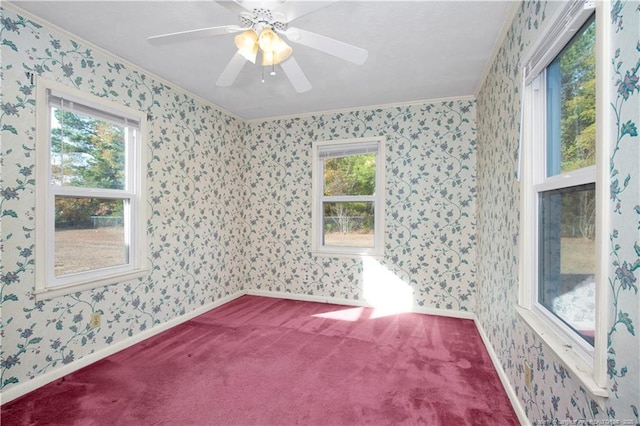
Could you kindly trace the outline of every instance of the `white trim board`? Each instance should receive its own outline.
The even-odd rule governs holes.
[[[9,10],[22,15],[46,27],[46,31],[57,32],[72,40],[77,41],[83,45],[101,53],[107,56],[115,59],[125,65],[130,69],[136,70],[176,91],[188,96],[197,101],[211,107],[219,112],[242,122],[247,120],[232,112],[226,110],[220,106],[193,93],[171,81],[165,79],[103,48],[92,43],[73,33],[50,22],[43,18],[23,9],[15,4],[4,1],[2,4],[2,8]]]
[[[507,14],[500,33],[496,39],[491,53],[488,60],[475,88],[474,95],[477,98],[481,91],[491,70],[500,50],[506,39],[507,35],[513,24],[513,22],[517,14],[521,7],[521,2],[514,2]]]
[[[249,295],[276,298],[312,302],[332,304],[356,307],[363,307],[376,308],[363,300],[344,299],[326,296],[299,294],[284,292],[278,292],[259,290],[247,290],[245,294]],[[465,311],[455,311],[436,308],[414,307],[408,312],[432,315],[436,315],[440,316],[475,320],[475,314]],[[390,314],[397,313],[402,312],[390,312]]]
[[[383,104],[357,106],[331,110],[324,110],[280,116],[276,116],[261,118],[243,119],[246,124],[256,124],[260,123],[286,119],[295,119],[323,115],[327,115],[377,109],[384,109],[409,106],[430,105],[443,103],[453,101],[475,101],[476,97],[473,95],[458,96],[420,100],[416,100]]]
[[[488,352],[497,373],[521,425],[531,425],[532,423],[528,418],[519,398],[518,397],[509,379],[500,362],[500,360],[491,343],[481,323],[476,316],[474,320],[476,327]]]
[[[217,300],[188,313],[108,347],[85,356],[74,362],[65,366],[44,374],[0,394],[3,404],[13,400],[69,374],[147,339],[245,295],[341,305],[356,307],[372,307],[364,301],[322,296],[255,290],[249,290],[235,293]],[[473,320],[506,392],[520,422],[524,425],[530,425],[523,408],[501,365],[498,357],[477,317],[473,313],[464,311],[453,311],[435,308],[416,307],[410,311],[416,313]]]
[[[45,373],[29,381],[19,384],[0,394],[1,403],[4,404],[37,389],[62,377],[103,359],[178,325],[186,322],[215,308],[223,305],[244,295],[244,292],[240,291],[198,308],[179,317],[174,318],[157,326],[137,334],[131,337],[87,355],[67,365]]]
[[[434,308],[414,307],[410,312],[415,313],[473,320],[502,384],[521,425],[531,425],[519,398],[509,380],[509,378],[502,367],[500,360],[480,322],[474,313],[463,311],[456,311]],[[248,290],[245,294],[255,296],[268,297],[292,300],[360,307],[373,307],[364,301],[360,300],[344,299],[325,296],[298,294],[283,292],[276,292],[260,290]]]
[[[376,105],[366,105],[356,106],[333,110],[327,110],[288,115],[249,119],[227,110],[220,106],[191,92],[184,88],[109,51],[88,41],[77,35],[65,29],[54,24],[41,17],[29,12],[13,3],[4,2],[2,7],[6,9],[23,15],[45,26],[47,30],[57,32],[86,46],[105,55],[115,59],[125,65],[130,69],[134,69],[175,90],[189,96],[195,100],[213,108],[221,113],[237,120],[244,124],[259,123],[282,119],[290,119],[329,114],[383,108],[388,108],[426,104],[441,103],[451,101],[464,101],[476,99],[477,89],[475,94],[423,100],[415,100]],[[484,80],[479,80],[480,87],[484,82]]]
[[[209,304],[196,309],[182,316],[174,318],[166,322],[107,347],[82,357],[72,363],[48,372],[35,378],[4,391],[0,393],[0,403],[4,404],[24,395],[45,385],[136,344],[196,317],[208,311],[221,306],[245,295],[249,295],[303,301],[333,304],[356,307],[372,307],[363,300],[344,299],[331,297],[256,290],[240,291],[217,300]],[[411,310],[411,312],[425,314],[475,320],[475,316],[472,312],[458,311],[451,311],[443,309],[418,307]]]
[[[472,319],[479,333],[507,395],[518,418],[522,425],[531,425],[519,398],[509,380],[509,378],[501,365],[500,360],[491,343],[479,320],[475,314],[467,311],[454,311],[435,308],[415,307],[409,312],[422,314],[433,315],[464,319]],[[249,295],[293,300],[361,307],[373,307],[362,300],[347,299],[313,295],[298,294],[283,292],[276,292],[260,290],[249,290],[245,293]]]

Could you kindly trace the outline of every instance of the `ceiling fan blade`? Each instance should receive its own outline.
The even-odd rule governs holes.
[[[292,27],[289,27],[287,30],[282,32],[292,42],[307,46],[312,48],[348,61],[358,65],[363,65],[368,56],[368,51],[364,49],[355,46],[315,33]]]
[[[285,73],[292,84],[297,93],[302,93],[310,90],[312,86],[306,77],[296,60],[292,57],[291,57],[280,64],[281,67]]]
[[[235,1],[237,0],[216,0],[217,3],[226,8],[232,12],[239,15],[244,12],[250,11],[251,9],[242,5],[243,1],[241,0]]]
[[[239,32],[246,29],[235,25],[226,25],[228,26],[211,27],[172,33],[165,34],[148,37],[148,41],[153,44],[160,44],[184,41],[188,41],[207,37],[211,36],[224,35]]]
[[[286,17],[286,22],[289,23],[303,16],[315,11],[326,7],[338,1],[339,0],[331,0],[327,1],[293,1],[284,3],[273,11],[281,13]]]
[[[238,53],[236,53],[232,58],[220,76],[216,83],[217,86],[226,87],[231,86],[247,61],[243,56]]]

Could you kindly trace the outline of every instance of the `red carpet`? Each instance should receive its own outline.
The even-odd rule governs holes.
[[[65,377],[2,406],[2,425],[276,425],[351,425],[358,424],[381,425],[410,424],[441,425],[514,425],[518,422],[473,321],[417,314],[402,314],[375,318],[376,312],[371,309],[245,296]]]

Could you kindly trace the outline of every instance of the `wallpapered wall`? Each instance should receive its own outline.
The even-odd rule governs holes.
[[[416,306],[476,311],[530,419],[637,419],[638,371],[638,327],[637,262],[640,256],[638,176],[638,2],[612,3],[611,89],[615,99],[612,161],[610,288],[611,292],[610,401],[605,410],[598,409],[558,361],[516,317],[519,188],[515,178],[519,107],[519,60],[558,3],[529,1],[523,3],[478,98],[478,156],[476,160],[476,103],[463,100],[244,123],[72,39],[53,32],[6,9],[2,10],[2,99],[0,103],[0,130],[2,134],[1,235],[2,374],[0,384],[5,390],[244,288],[356,300],[367,298],[362,262],[348,258],[317,257],[310,254],[311,196],[311,143],[320,140],[382,136],[386,141],[386,254],[379,262],[398,289],[407,287]],[[33,299],[34,203],[34,88],[24,74],[28,71],[149,112],[148,223],[151,271],[147,278],[41,302]],[[529,361],[535,366],[533,389],[525,389],[521,361]],[[88,325],[91,312],[104,312],[102,327],[91,330]]]
[[[604,283],[610,290],[608,368],[610,397],[604,409],[598,407],[553,354],[521,321],[514,310],[518,291],[519,185],[515,178],[520,107],[521,59],[534,42],[560,3],[554,2],[526,1],[521,6],[477,99],[478,117],[478,254],[479,260],[478,273],[477,314],[529,418],[533,421],[554,422],[568,419],[587,422],[616,420],[639,424],[640,340],[637,334],[640,309],[638,290],[638,272],[640,268],[640,147],[637,131],[640,102],[638,75],[640,64],[640,7],[637,1],[612,1],[610,13],[600,18],[609,21],[612,40],[607,61],[611,68],[612,78],[608,85],[614,103],[611,107],[612,127],[610,131],[612,141],[610,202],[607,207],[612,213],[612,222],[608,231],[610,250],[608,280]],[[522,363],[526,360],[534,366],[533,383],[530,389],[525,387]]]
[[[238,177],[242,177],[240,144],[244,123],[121,63],[113,58],[5,9],[2,13],[0,35],[2,46],[2,99],[0,103],[0,125],[2,141],[2,177],[0,208],[2,219],[1,245],[2,369],[0,385],[5,390],[96,351],[239,290],[234,274],[240,267],[235,241],[242,225],[238,221],[240,202],[236,195],[241,189]],[[148,213],[149,257],[152,269],[146,278],[44,301],[34,301],[34,195],[35,87],[24,72],[30,72],[147,112],[150,116],[148,139]],[[88,328],[92,312],[103,312],[102,326],[95,329]]]
[[[104,54],[4,8],[0,28],[3,64],[0,127],[2,131],[2,301],[2,387],[4,391],[166,321],[245,288],[356,300],[366,298],[362,262],[348,258],[315,257],[310,254],[311,204],[311,147],[313,141],[378,136],[386,139],[386,256],[378,262],[393,289],[401,288],[416,306],[470,311],[475,303],[475,101],[463,100],[246,123],[225,115],[215,109]],[[150,275],[144,279],[36,302],[32,293],[34,286],[34,181],[35,91],[25,71],[146,111],[149,115],[148,220]],[[90,315],[98,311],[103,313],[102,327],[89,329]]]
[[[376,296],[375,284],[363,279],[363,272],[368,278],[368,267],[385,277],[383,293],[389,299],[404,293],[416,307],[470,310],[474,307],[476,242],[475,217],[475,101],[459,100],[439,103],[335,113],[249,123],[247,127],[244,162],[250,186],[244,218],[250,225],[245,259],[247,263],[246,285],[257,289],[371,302]],[[384,258],[373,266],[353,258],[331,258],[311,254],[311,189],[312,143],[318,141],[369,137],[380,136],[386,141],[386,237]]]

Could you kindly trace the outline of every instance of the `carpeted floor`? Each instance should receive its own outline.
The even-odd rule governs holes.
[[[443,425],[516,425],[518,421],[473,321],[417,314],[402,314],[377,317],[376,310],[251,296],[243,297],[76,372],[2,406],[2,425],[294,425],[385,425],[408,424]]]

